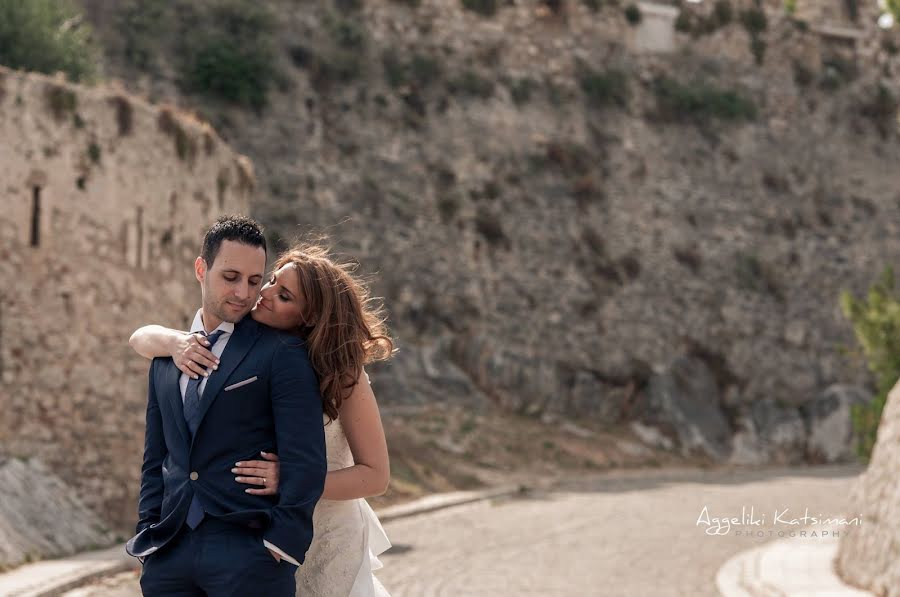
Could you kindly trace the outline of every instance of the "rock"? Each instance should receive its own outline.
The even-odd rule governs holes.
[[[617,448],[627,455],[632,457],[641,458],[651,456],[653,452],[647,447],[640,443],[628,440],[621,440],[616,443]]]
[[[645,425],[637,421],[633,421],[630,426],[635,435],[644,443],[650,446],[667,450],[672,450],[674,447],[674,442],[663,434],[659,429]]]
[[[798,320],[792,320],[785,326],[784,337],[787,342],[795,346],[801,347],[803,346],[808,335],[808,327],[805,322]]]
[[[751,417],[761,442],[765,446],[769,462],[783,464],[802,462],[805,453],[806,437],[806,431],[802,417],[796,408],[781,405],[770,399],[765,399],[753,404],[751,408]]]
[[[888,395],[870,462],[867,469],[855,484],[851,494],[851,508],[846,517],[861,516],[861,524],[850,528],[852,532],[842,533],[835,565],[836,572],[850,584],[867,589],[877,595],[888,597],[900,596],[900,481],[900,477],[897,473],[897,464],[900,460],[900,383],[897,383]]]
[[[468,403],[485,402],[486,398],[475,386],[469,377],[449,360],[442,344],[421,346],[406,343],[388,363],[377,363],[367,367],[375,394],[380,400],[396,405],[422,404],[431,399],[437,401],[453,400],[457,404],[463,401]],[[436,366],[434,362],[441,362],[440,367]]]
[[[32,560],[63,556],[99,546],[109,545],[118,539],[116,535],[108,531],[100,519],[77,498],[75,490],[68,486],[39,461],[14,458],[1,458],[0,463],[0,484],[3,488],[3,498],[0,502],[0,568],[16,566]]]
[[[731,429],[719,403],[719,391],[713,374],[701,360],[691,357],[678,357],[663,373],[654,373],[650,378],[646,392],[646,403],[641,418],[647,423],[660,427],[677,440],[680,451],[684,456],[700,454],[717,461],[725,460],[730,452]]]
[[[758,433],[752,418],[748,413],[737,418],[736,424],[738,431],[732,436],[732,451],[728,459],[729,464],[745,466],[761,465],[768,461],[768,452]]]
[[[605,383],[594,372],[583,370],[576,372],[568,403],[568,408],[575,416],[584,417],[607,424],[616,424],[621,418],[624,404],[627,399],[627,394],[622,387],[612,385]]]
[[[434,440],[436,446],[441,449],[447,452],[458,455],[464,455],[466,452],[466,447],[454,441],[450,438],[444,437],[436,437]]]
[[[873,395],[861,387],[836,384],[827,388],[820,396],[800,408],[806,425],[807,433],[806,458],[809,462],[828,463],[856,461],[854,445],[856,439],[851,418],[851,405],[856,404],[864,404],[873,400]]]
[[[575,424],[570,421],[564,421],[561,425],[561,430],[577,437],[584,439],[593,438],[595,434],[590,430]]]

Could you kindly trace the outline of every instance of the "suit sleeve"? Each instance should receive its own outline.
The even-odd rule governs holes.
[[[136,529],[137,533],[154,523],[159,522],[164,488],[162,476],[162,465],[167,453],[163,434],[162,421],[154,385],[154,379],[157,360],[154,360],[150,368],[149,376],[148,399],[146,417],[145,441],[138,509],[138,521]]]
[[[321,396],[317,379],[307,354],[305,345],[301,341],[282,339],[276,349],[272,362],[270,388],[278,453],[280,463],[279,502],[271,511],[271,522],[262,539],[302,564],[313,537],[312,518],[315,506],[323,491],[327,467]]]

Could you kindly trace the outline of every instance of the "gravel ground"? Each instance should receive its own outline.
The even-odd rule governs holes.
[[[715,575],[720,566],[735,553],[778,538],[768,532],[815,531],[815,524],[774,524],[775,511],[789,510],[783,521],[802,516],[808,507],[810,516],[834,517],[854,514],[847,510],[849,489],[862,467],[848,466],[731,471],[715,470],[628,471],[586,477],[546,491],[532,493],[521,498],[475,504],[391,522],[385,526],[395,548],[382,556],[385,567],[376,574],[395,597],[532,595],[537,596],[716,596]],[[139,594],[136,573],[125,573],[67,593],[65,597],[132,597]],[[696,523],[706,505],[710,517],[740,517],[752,507],[757,520],[765,516],[765,524],[735,528],[723,535],[707,535],[705,526]],[[736,535],[736,531],[750,529],[765,536]]]

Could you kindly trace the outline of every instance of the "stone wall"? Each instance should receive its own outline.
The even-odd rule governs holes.
[[[126,343],[131,331],[143,323],[158,322],[184,327],[200,299],[192,268],[204,227],[222,212],[246,212],[254,178],[249,162],[228,148],[211,128],[169,107],[157,107],[112,87],[78,87],[53,78],[0,69],[0,274],[5,281],[0,291],[0,453],[39,459],[80,494],[84,501],[112,524],[123,525],[134,520],[143,442],[147,362],[134,354]]]
[[[900,456],[900,382],[889,393],[878,432],[877,439],[868,468],[855,485],[852,494],[852,513],[861,512],[863,522],[852,533],[842,536],[835,566],[837,572],[849,583],[869,590],[880,597],[897,597],[900,593],[900,490],[900,477],[897,473]]]

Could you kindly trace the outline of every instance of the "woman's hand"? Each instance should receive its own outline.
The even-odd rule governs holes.
[[[257,495],[275,495],[278,491],[279,476],[280,468],[278,455],[261,451],[262,456],[265,460],[244,461],[236,463],[236,467],[230,470],[237,475],[236,482],[257,486],[245,490],[246,493]]]
[[[182,334],[174,339],[171,354],[176,367],[193,379],[197,379],[201,376],[207,376],[218,366],[219,360],[209,349],[209,341],[201,334]]]

